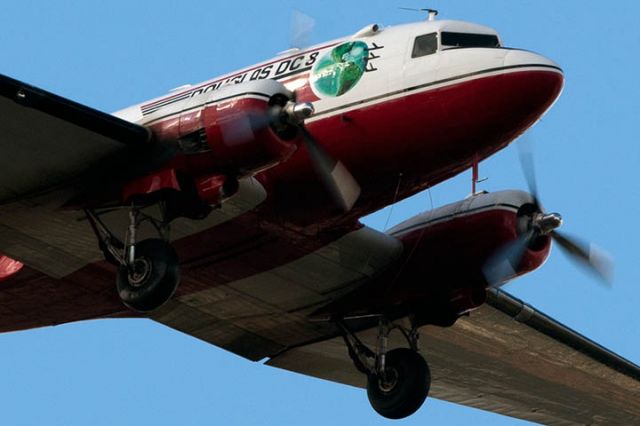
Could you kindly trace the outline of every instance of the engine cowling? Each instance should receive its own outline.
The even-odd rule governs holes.
[[[158,141],[178,141],[180,152],[185,156],[180,163],[191,174],[205,172],[211,174],[215,173],[230,174],[241,177],[253,174],[287,160],[296,150],[298,145],[298,129],[280,119],[284,107],[294,99],[294,95],[280,83],[273,80],[262,80],[223,87],[215,91],[200,93],[196,92],[192,97],[183,103],[179,117],[173,117],[152,125],[151,130]]]
[[[284,138],[273,130],[271,126],[264,122],[269,120],[271,104],[279,98],[274,98],[270,100],[246,97],[222,103],[215,106],[204,108],[204,127],[207,140],[212,152],[212,166],[224,170],[231,170],[241,174],[252,174],[287,160],[295,151],[297,147],[291,140],[291,136]]]
[[[153,201],[167,193],[197,194],[202,202],[212,205],[219,205],[222,201],[235,193],[238,179],[252,175],[285,161],[297,150],[300,130],[291,120],[294,95],[280,83],[273,80],[262,80],[223,87],[214,91],[196,90],[190,98],[181,102],[166,113],[168,117],[159,119],[149,126],[157,143],[177,144],[178,154],[172,161],[161,169],[127,183],[122,190],[123,203],[128,203],[132,200],[143,201]],[[177,215],[198,216],[207,213],[205,209],[197,212],[181,212]]]
[[[531,195],[521,191],[503,191],[489,194],[479,194],[461,201],[447,205],[419,215],[391,229],[388,233],[400,240],[404,247],[402,258],[398,262],[399,267],[390,269],[365,286],[360,287],[351,294],[318,311],[318,315],[340,315],[344,316],[373,314],[393,308],[392,315],[413,315],[417,323],[450,326],[461,316],[481,306],[485,301],[488,284],[483,274],[483,268],[487,260],[500,248],[506,244],[517,239],[522,231],[521,219],[528,212],[533,200]],[[514,268],[514,277],[527,273],[542,265],[548,256],[551,242],[548,237],[543,236],[528,247],[521,263]]]

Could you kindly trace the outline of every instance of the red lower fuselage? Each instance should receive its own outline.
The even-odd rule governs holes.
[[[360,199],[347,217],[333,208],[317,179],[305,153],[299,150],[287,161],[257,176],[267,188],[277,215],[297,224],[310,224],[358,218],[443,181],[471,167],[474,162],[484,159],[506,146],[538,120],[557,98],[563,86],[563,75],[556,69],[521,70],[516,68],[460,82],[452,81],[443,87],[418,89],[413,92],[408,90],[404,95],[318,120],[308,125],[309,129],[334,157],[340,159],[352,173],[363,189]],[[400,189],[395,199],[398,184]]]

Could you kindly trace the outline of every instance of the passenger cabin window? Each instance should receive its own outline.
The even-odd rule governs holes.
[[[416,37],[412,53],[412,58],[420,57],[432,54],[437,51],[437,33],[431,33],[429,34],[423,35]]]
[[[452,48],[466,48],[477,47],[494,48],[501,47],[497,35],[485,34],[459,33],[457,32],[442,32],[441,37],[441,42],[443,49]]]

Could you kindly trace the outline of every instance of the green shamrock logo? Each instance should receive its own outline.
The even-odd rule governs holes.
[[[367,44],[361,41],[345,42],[339,45],[326,54],[317,62],[312,71],[311,80],[316,90],[321,94],[327,96],[335,97],[343,95],[356,85],[366,70],[368,58],[368,48]]]

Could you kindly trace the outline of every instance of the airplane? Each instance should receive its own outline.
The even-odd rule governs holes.
[[[543,265],[553,239],[586,259],[591,255],[555,229],[562,223],[559,214],[544,213],[532,179],[530,194],[519,191],[477,193],[459,202],[420,215],[383,234],[358,224],[358,218],[459,174],[508,145],[540,118],[560,94],[564,78],[557,64],[535,53],[503,47],[499,34],[488,27],[462,22],[437,20],[387,28],[369,25],[352,36],[306,49],[286,52],[274,59],[108,115],[7,77],[1,78],[3,147],[13,155],[2,158],[0,193],[3,296],[13,301],[2,317],[2,332],[94,318],[145,316],[253,360],[268,358],[271,365],[367,388],[372,407],[385,417],[402,418],[416,411],[427,396],[433,375],[433,396],[537,421],[593,421],[594,416],[629,424],[638,413],[637,401],[609,398],[627,388],[637,389],[638,368],[498,289],[505,282]],[[572,357],[583,369],[569,370],[564,357]],[[537,357],[512,351],[526,346]]]

